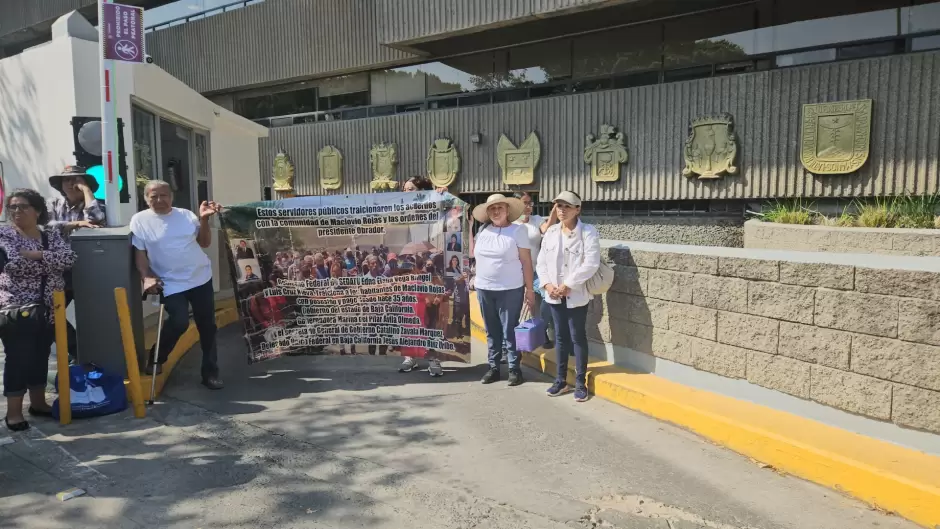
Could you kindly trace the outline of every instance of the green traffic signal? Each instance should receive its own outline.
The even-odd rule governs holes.
[[[99,200],[105,200],[106,196],[106,192],[105,187],[106,183],[105,168],[101,165],[97,165],[87,169],[85,172],[95,178],[99,185],[97,190],[94,194],[95,198]],[[125,187],[125,178],[121,175],[119,175],[119,190],[123,191]]]

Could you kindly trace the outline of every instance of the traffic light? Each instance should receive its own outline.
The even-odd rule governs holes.
[[[77,164],[85,168],[87,173],[93,176],[99,184],[99,189],[95,194],[95,198],[103,201],[106,197],[105,185],[107,180],[107,171],[106,162],[102,156],[101,133],[101,122],[99,117],[72,117],[71,124],[73,129],[74,153]],[[124,124],[122,119],[118,118],[118,158],[119,198],[121,203],[128,203],[130,199],[127,181],[127,166],[123,132]]]

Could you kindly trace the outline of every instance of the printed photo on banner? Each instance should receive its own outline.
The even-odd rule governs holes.
[[[446,277],[455,277],[461,275],[462,269],[462,260],[463,256],[461,253],[453,252],[447,252],[447,266],[445,271]]]
[[[449,252],[463,252],[462,239],[462,234],[458,232],[456,233],[452,233],[448,232],[447,235],[447,245],[446,250]]]
[[[449,210],[445,223],[446,232],[453,233],[462,233],[463,229],[463,221],[465,209],[460,205]]]
[[[463,249],[464,233],[443,231],[449,218],[462,219],[466,204],[447,193],[384,193],[367,195],[304,197],[226,207],[221,221],[236,256],[243,241],[255,259],[235,261],[239,268],[238,304],[249,344],[250,363],[284,355],[322,354],[341,355],[398,355],[469,363],[470,353],[468,284],[462,267],[468,259]]]
[[[237,259],[238,283],[244,283],[254,281],[261,281],[261,268],[257,259],[252,258],[248,259]]]
[[[254,243],[255,242],[243,239],[232,240],[231,242],[233,250],[233,254],[236,260],[255,259],[254,247]]]

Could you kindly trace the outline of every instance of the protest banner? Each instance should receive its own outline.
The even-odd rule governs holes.
[[[241,317],[244,323],[250,363],[286,355],[319,354],[344,355],[351,354],[394,355],[469,363],[470,353],[469,284],[467,205],[448,193],[424,192],[302,197],[225,207],[221,217]]]

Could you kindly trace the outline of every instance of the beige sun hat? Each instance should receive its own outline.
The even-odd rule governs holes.
[[[502,194],[492,194],[487,199],[485,203],[477,205],[473,210],[473,216],[476,221],[483,223],[490,221],[487,210],[491,206],[497,204],[505,204],[508,209],[508,221],[513,222],[519,218],[524,212],[524,205],[521,200],[511,197],[507,197]]]

